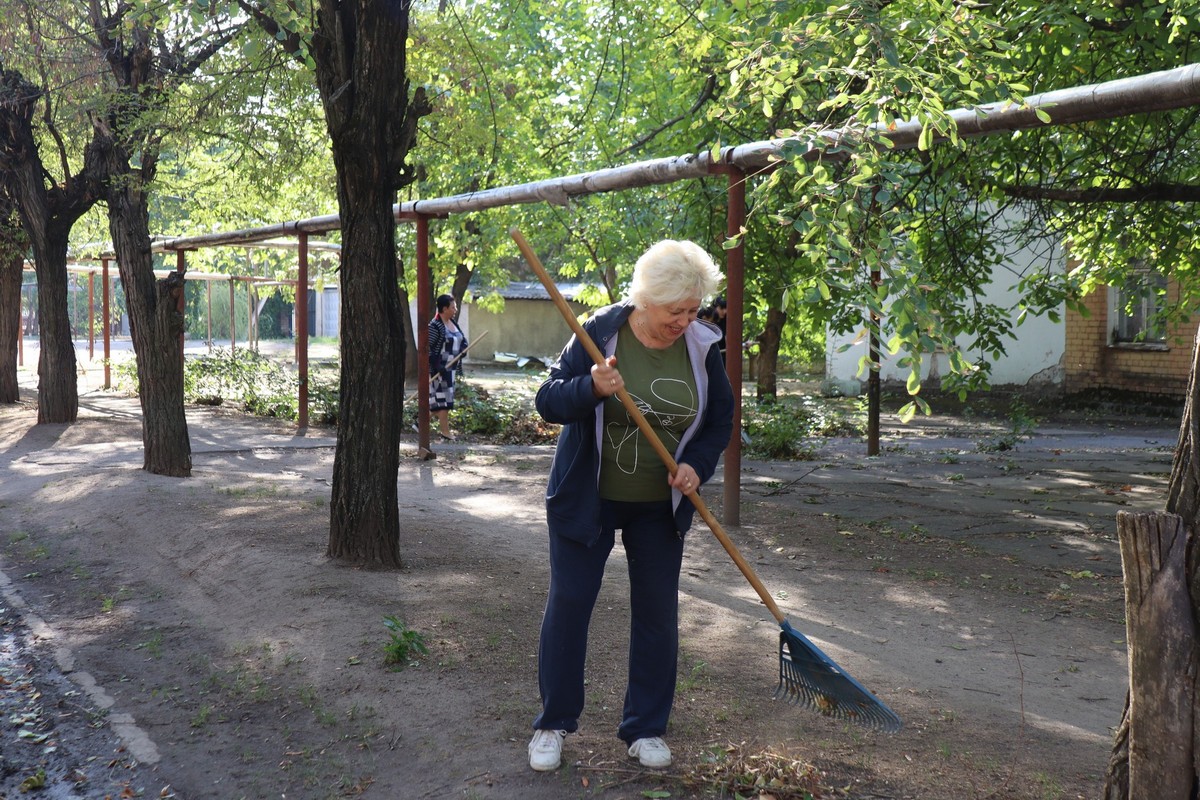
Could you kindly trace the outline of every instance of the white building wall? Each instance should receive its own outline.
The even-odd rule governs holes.
[[[1023,323],[1014,329],[1016,338],[1005,341],[1006,354],[991,363],[991,382],[993,386],[1049,387],[1062,385],[1063,376],[1062,361],[1065,351],[1065,308],[1059,307],[1057,323],[1046,317],[1027,316]],[[826,377],[844,390],[855,381],[866,381],[868,375],[859,373],[859,361],[868,352],[869,340],[866,335],[854,342],[859,331],[846,335],[827,335],[826,358]],[[1019,250],[1010,254],[994,272],[994,281],[986,288],[985,299],[1004,307],[1015,308],[1019,296],[1016,286],[1021,276],[1035,260],[1035,254],[1027,250]],[[904,353],[887,354],[885,337],[880,379],[887,381],[907,381],[910,369],[896,365]],[[949,371],[948,356],[938,353],[936,357],[925,355],[921,371],[922,381],[947,375]],[[979,363],[987,358],[983,353],[966,350],[970,337],[961,337],[958,341],[971,363]],[[1063,264],[1061,252],[1056,250],[1052,257],[1059,265]],[[1036,258],[1039,264],[1045,261],[1045,255]]]

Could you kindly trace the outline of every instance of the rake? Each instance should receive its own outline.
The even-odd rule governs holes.
[[[887,733],[897,732],[903,724],[897,714],[873,695],[806,637],[792,627],[754,571],[703,502],[696,490],[685,493],[700,515],[781,627],[779,650],[779,682],[775,696],[809,708],[827,716],[845,720]],[[603,354],[584,329],[520,231],[514,227],[510,234],[578,339],[597,364],[606,363]],[[677,470],[677,463],[650,427],[642,413],[626,390],[621,387],[617,396],[646,439],[673,476]]]

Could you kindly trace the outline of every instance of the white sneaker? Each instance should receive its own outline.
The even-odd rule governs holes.
[[[649,737],[636,740],[628,750],[628,755],[633,758],[638,758],[642,766],[649,768],[664,768],[670,766],[672,759],[671,751],[661,737]]]
[[[565,730],[557,730],[537,729],[528,747],[529,762],[532,769],[536,771],[552,771],[558,769],[561,763],[561,756],[563,740],[566,734]]]

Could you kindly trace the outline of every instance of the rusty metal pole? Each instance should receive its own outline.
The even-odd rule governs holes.
[[[415,354],[418,368],[417,388],[418,412],[418,446],[422,452],[432,452],[430,445],[429,370],[428,347],[428,327],[427,320],[432,318],[433,311],[430,307],[432,295],[432,279],[429,261],[429,240],[428,217],[419,214],[416,219],[417,295],[417,310],[416,331],[417,345]]]
[[[229,330],[231,350],[231,358],[235,353],[235,341],[236,337],[235,324],[236,320],[235,307],[235,277],[231,275],[228,282],[229,288]]]
[[[744,239],[740,236],[746,221],[746,174],[740,169],[732,165],[728,168],[727,211],[727,237],[739,237],[736,246],[726,251],[726,367],[734,393],[733,434],[724,456],[723,521],[728,526],[740,526],[740,496],[742,412],[742,352],[744,293]]]
[[[103,328],[102,327],[104,362],[104,386],[105,390],[111,390],[111,332],[110,301],[111,287],[109,277],[109,258],[102,258],[102,306]]]
[[[303,432],[308,426],[308,257],[308,233],[300,232],[298,238],[298,279],[296,285],[296,296],[295,309],[297,318],[294,331],[299,383],[298,396],[298,426]]]
[[[256,285],[252,276],[246,278],[247,294],[247,309],[248,313],[247,334],[247,345],[248,349],[258,352],[258,341],[256,335],[256,326],[255,293]]]
[[[208,351],[211,355],[213,341],[212,340],[212,280],[205,280],[206,292],[206,301],[207,347]]]
[[[94,281],[95,273],[90,271],[88,274],[88,317],[89,361],[94,361],[95,330],[94,325]]]

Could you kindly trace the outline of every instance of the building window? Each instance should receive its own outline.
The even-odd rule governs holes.
[[[1160,274],[1146,271],[1132,278],[1122,287],[1109,289],[1112,344],[1164,345],[1166,341],[1166,328],[1161,316],[1166,306],[1166,277]]]

